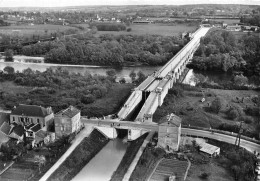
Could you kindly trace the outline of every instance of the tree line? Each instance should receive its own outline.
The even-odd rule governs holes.
[[[94,27],[96,27],[98,31],[124,31],[126,30],[126,26],[125,25],[120,23],[121,24],[117,23],[90,23],[89,25],[91,29]]]
[[[212,30],[206,37],[202,38],[201,43],[198,49],[195,53],[192,62],[189,66],[195,69],[225,72],[239,71],[249,76],[255,76],[259,78],[260,74],[260,51],[259,53],[260,45],[260,41],[258,37],[254,34],[246,34],[241,37],[235,37],[233,33],[223,30]]]
[[[121,66],[129,64],[158,65],[163,65],[179,51],[188,41],[187,39],[180,39],[176,37],[170,37],[155,35],[119,35],[117,36],[109,34],[102,35],[98,37],[92,36],[94,35],[90,33],[86,35],[79,35],[75,37],[62,39],[50,42],[42,42],[22,47],[21,51],[23,55],[32,56],[45,56],[45,62],[63,64],[83,64],[104,65]]]

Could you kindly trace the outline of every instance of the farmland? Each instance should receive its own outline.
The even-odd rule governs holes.
[[[183,161],[170,159],[163,159],[159,164],[153,174],[150,180],[152,181],[165,180],[169,178],[170,177],[168,176],[175,175],[178,180],[183,180],[184,175],[188,165],[188,163],[187,161]]]
[[[115,35],[126,34],[143,35],[147,34],[152,35],[173,36],[178,36],[178,35],[183,32],[194,31],[198,28],[195,26],[188,26],[183,24],[181,25],[173,25],[153,24],[133,24],[129,27],[132,29],[130,32],[124,31],[99,31],[95,34],[98,36],[104,34],[111,34]]]
[[[70,30],[78,30],[78,28],[74,27],[58,25],[42,24],[40,25],[23,25],[11,26],[7,26],[1,27],[0,32],[0,33],[17,36],[40,35],[44,35],[58,32],[62,32]]]

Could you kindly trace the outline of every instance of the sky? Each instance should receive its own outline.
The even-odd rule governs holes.
[[[260,5],[260,0],[0,0],[0,7],[54,7],[71,6],[92,5],[173,5],[192,4],[245,4],[256,5]]]

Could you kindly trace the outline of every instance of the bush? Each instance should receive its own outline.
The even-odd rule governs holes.
[[[247,84],[248,82],[248,78],[242,75],[236,75],[234,78],[234,80],[235,84],[241,86],[242,84],[242,86]]]
[[[133,30],[131,28],[127,28],[127,32],[129,32]]]
[[[204,173],[206,172],[202,173],[199,177],[202,179],[207,179],[210,175],[210,173]]]
[[[168,94],[173,95],[177,97],[183,97],[184,96],[183,89],[179,88],[181,87],[175,86],[171,89],[169,89]]]
[[[259,116],[259,108],[255,107],[247,107],[245,111],[246,114],[250,116]]]
[[[244,116],[241,118],[246,124],[250,124],[254,121],[252,117],[248,116]]]
[[[233,107],[231,108],[227,111],[227,115],[229,119],[234,120],[239,116],[239,112],[234,108]]]
[[[95,97],[91,94],[89,94],[87,95],[82,97],[81,100],[82,103],[87,104],[93,103],[95,101]]]

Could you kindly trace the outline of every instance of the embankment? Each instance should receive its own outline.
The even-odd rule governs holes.
[[[94,129],[91,134],[82,141],[78,146],[57,170],[49,177],[48,181],[69,181],[87,164],[103,147],[107,144],[109,140],[104,137],[100,132]]]

